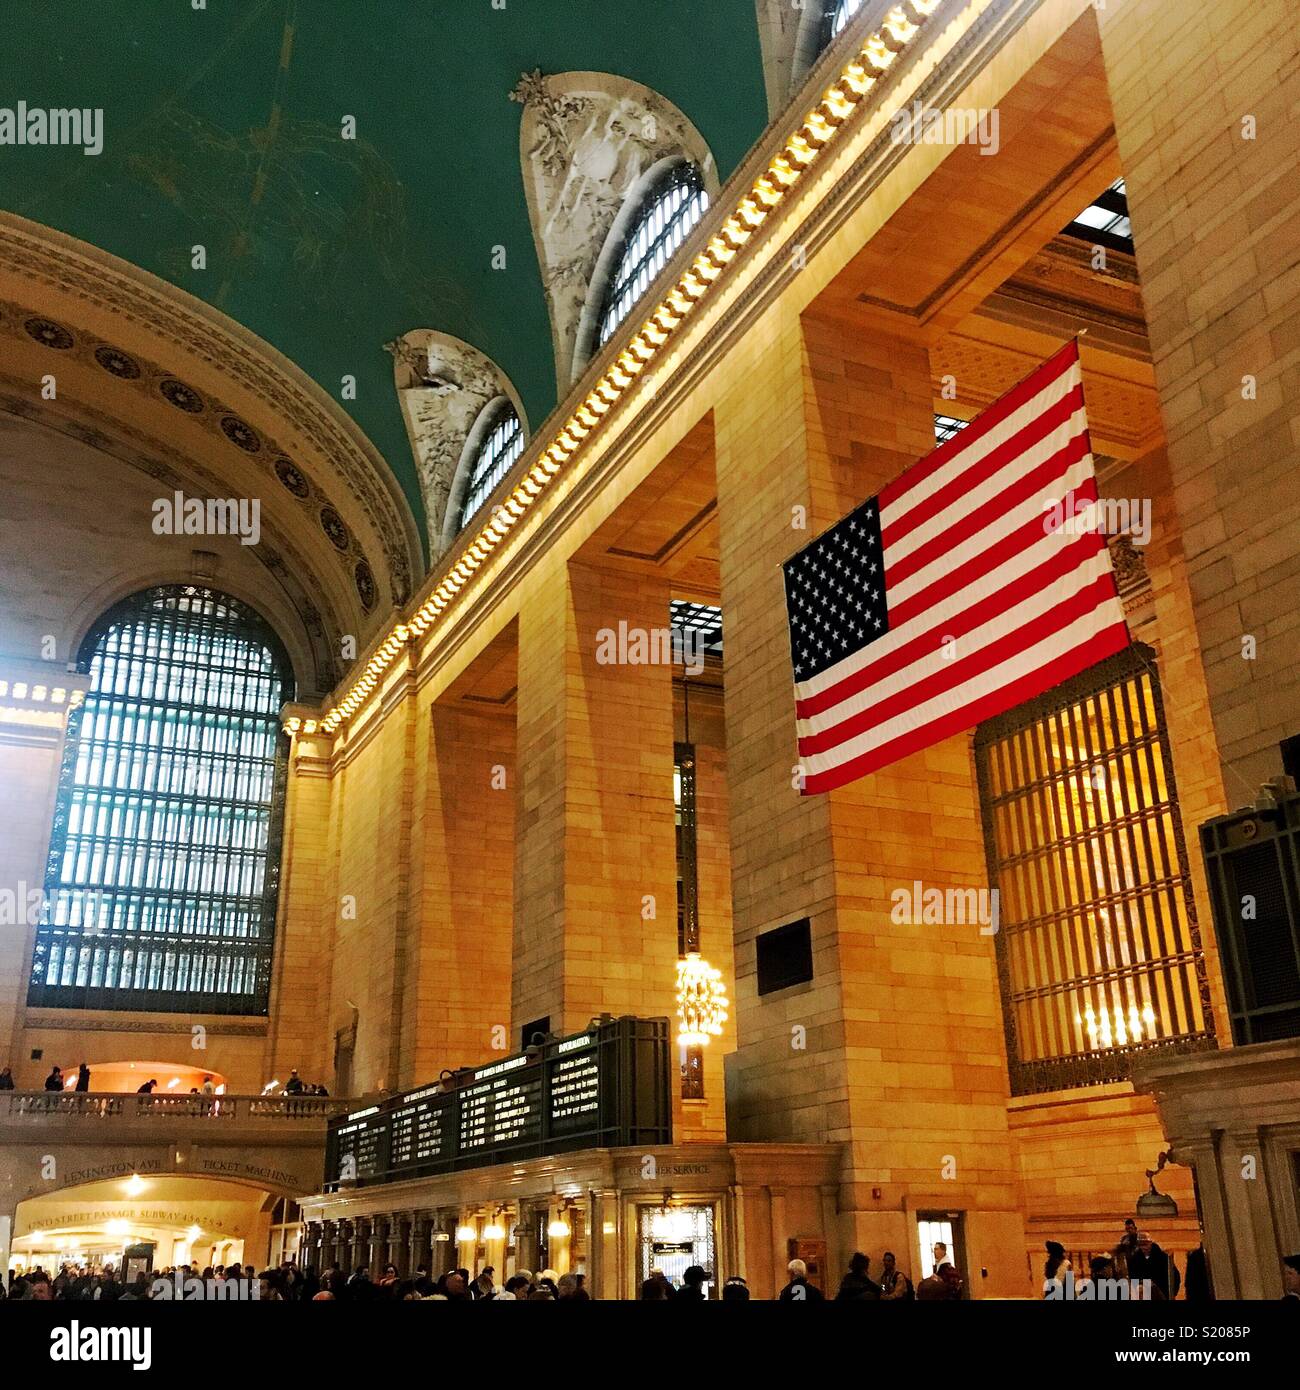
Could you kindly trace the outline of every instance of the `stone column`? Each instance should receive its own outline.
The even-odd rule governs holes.
[[[671,1017],[675,1011],[676,925],[675,833],[672,794],[673,732],[671,665],[632,663],[628,657],[648,655],[647,644],[670,623],[668,584],[574,564],[556,574],[549,590],[526,608],[519,619],[519,828],[516,859],[513,1010],[515,1027],[548,1016],[554,1032],[576,1031],[601,1012]]]
[[[411,1217],[409,1231],[409,1274],[412,1278],[422,1264],[432,1270],[430,1255],[430,1222],[428,1213],[416,1211]]]
[[[413,821],[412,896],[419,929],[409,935],[406,991],[404,1001],[403,1074],[411,1084],[435,1078],[444,1067],[477,1064],[516,1049],[517,1039],[510,1030],[511,961],[516,786],[514,709],[496,711],[465,703],[459,687],[455,687],[420,715],[415,734],[416,783]]]
[[[899,1248],[908,1233],[908,1204],[966,1211],[971,1264],[991,1269],[981,1293],[1023,1293],[1024,1244],[1016,1168],[1006,1121],[1007,1088],[994,944],[975,923],[901,926],[892,922],[893,892],[918,880],[942,890],[987,887],[984,849],[969,734],[960,734],[830,794],[800,796],[793,785],[799,760],[781,562],[934,447],[933,394],[927,351],[915,340],[886,337],[864,309],[824,318],[775,306],[742,346],[715,414],[722,589],[726,602],[727,767],[732,836],[738,1050],[728,1058],[728,1136],[734,1140],[844,1143],[838,1248]],[[812,984],[759,997],[756,976],[756,937],[802,917],[811,919]],[[929,1043],[918,1052],[914,1041],[922,1025]]]
[[[331,1220],[326,1220],[322,1223],[322,1237],[319,1272],[322,1272],[338,1259],[339,1233],[339,1223]]]
[[[772,1283],[771,1296],[775,1297],[787,1281],[786,1268],[790,1259],[787,1242],[790,1234],[787,1229],[784,1190],[777,1188],[768,1188],[772,1257]]]
[[[67,672],[63,654],[57,663],[6,657],[0,660],[0,676],[6,679],[9,691],[0,710],[0,784],[4,789],[6,830],[0,838],[0,884],[16,895],[18,925],[0,930],[0,1056],[14,1065],[16,1087],[39,1089],[46,1066],[32,1062],[28,1073],[18,1054],[18,1024],[26,1001],[36,916],[29,910],[44,886],[47,854],[69,712],[68,699],[85,693],[90,677]],[[44,693],[40,701],[34,698],[37,688]],[[64,693],[56,704],[56,689]]]
[[[1194,32],[1177,4],[1125,3],[1096,8],[1117,141],[1125,177],[1151,353],[1207,684],[1229,805],[1249,803],[1259,782],[1282,771],[1276,743],[1300,729],[1300,606],[1293,600],[1300,578],[1300,492],[1295,485],[1294,405],[1300,389],[1300,336],[1295,329],[1300,287],[1289,273],[1300,201],[1300,185],[1282,171],[1294,162],[1293,113],[1300,98],[1300,46],[1291,6],[1225,0],[1198,11]],[[1254,655],[1244,655],[1247,636],[1256,640]]]

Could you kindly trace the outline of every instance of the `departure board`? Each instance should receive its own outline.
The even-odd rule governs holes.
[[[667,1019],[608,1018],[596,1019],[586,1032],[549,1041],[513,1056],[444,1074],[440,1080],[331,1120],[327,1156],[327,1187],[373,1184],[587,1147],[613,1147],[671,1143],[670,1050]]]

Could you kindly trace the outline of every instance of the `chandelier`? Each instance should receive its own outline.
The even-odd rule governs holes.
[[[721,972],[710,964],[697,952],[690,952],[677,964],[677,999],[679,1024],[678,1041],[685,1046],[704,1045],[711,1036],[720,1036],[728,1015],[726,991],[721,981]]]

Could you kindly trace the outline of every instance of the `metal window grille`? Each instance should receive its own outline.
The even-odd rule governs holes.
[[[1211,1009],[1158,683],[1151,648],[1135,645],[1039,698],[979,727],[975,746],[990,884],[1000,892],[997,948],[1012,1094],[1024,1094],[1127,1079],[1132,1055],[1154,1051],[1189,1051],[1214,1046]]]
[[[28,997],[37,1006],[264,1015],[269,996],[286,770],[286,742],[280,731],[279,709],[294,692],[289,666],[279,641],[256,613],[235,599],[206,588],[166,585],[135,594],[105,614],[84,642],[78,667],[92,677],[87,698],[70,716]]]
[[[672,628],[684,634],[689,629],[698,633],[702,651],[705,656],[721,657],[723,636],[722,619],[722,610],[718,607],[673,599],[670,603],[670,620]]]
[[[506,404],[498,408],[501,414],[482,442],[473,460],[460,520],[462,528],[482,506],[521,455],[526,444],[522,424],[513,406]]]
[[[965,428],[968,422],[951,416],[935,414],[934,419],[935,435],[937,444],[942,444],[955,437],[961,430]]]
[[[633,307],[661,272],[709,207],[709,199],[698,170],[691,164],[677,165],[651,191],[627,236],[608,290],[600,318],[599,345],[607,343]]]
[[[1063,230],[1063,234],[1130,254],[1135,254],[1128,206],[1125,180],[1121,178],[1108,188],[1078,214]]]

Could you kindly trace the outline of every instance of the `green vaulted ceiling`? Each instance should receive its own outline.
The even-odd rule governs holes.
[[[359,398],[342,404],[385,456],[422,523],[423,506],[384,344],[413,328],[431,328],[465,339],[497,361],[514,381],[535,428],[557,402],[550,331],[519,167],[520,106],[508,97],[523,71],[603,70],[636,80],[672,100],[702,132],[724,181],[765,126],[766,110],[754,0],[225,0],[102,0],[5,0],[0,106],[104,108],[104,151],[89,158],[79,150],[0,146],[0,206],[94,244],[190,291],[276,346],[338,400],[344,375],[355,375]],[[190,268],[195,243],[207,247],[207,270]],[[341,139],[341,123],[354,115],[358,138]],[[491,268],[496,244],[508,251],[505,270]]]

